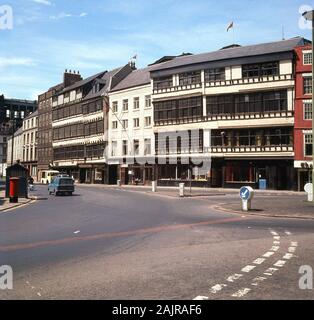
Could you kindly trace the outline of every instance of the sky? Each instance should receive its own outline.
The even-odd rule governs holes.
[[[136,54],[138,58],[136,64],[138,68],[144,67],[165,55],[176,55],[184,52],[199,53],[214,51],[235,42],[241,45],[247,45],[282,40],[283,26],[285,39],[300,36],[311,39],[311,30],[300,27],[300,7],[305,5],[314,7],[314,3],[306,0],[240,0],[116,0],[0,0],[0,20],[1,18],[1,6],[8,5],[13,9],[13,29],[0,29],[0,93],[7,97],[23,99],[37,99],[38,94],[45,92],[48,88],[61,82],[64,70],[79,70],[84,78],[101,71],[108,70],[124,65]],[[234,30],[227,32],[227,26],[234,21]]]

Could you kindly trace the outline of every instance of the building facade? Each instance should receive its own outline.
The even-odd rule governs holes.
[[[197,185],[207,185],[215,187],[238,187],[244,184],[258,187],[261,180],[266,180],[268,189],[294,189],[296,181],[294,166],[294,94],[295,87],[294,66],[294,48],[307,43],[303,38],[294,38],[288,40],[245,47],[230,47],[211,53],[180,57],[152,69],[151,74],[153,85],[152,97],[154,113],[155,152],[158,158],[158,176],[159,184],[169,185],[184,181]],[[210,169],[200,170],[206,160],[210,165]]]
[[[29,175],[35,180],[33,181],[38,181],[38,123],[38,110],[37,110],[24,119],[22,129],[23,127],[23,144],[22,159],[21,163],[29,170]],[[18,148],[18,146],[15,147]]]
[[[53,157],[52,134],[52,97],[57,95],[60,92],[67,86],[73,85],[76,82],[82,80],[82,78],[79,72],[72,72],[66,70],[63,75],[63,82],[51,88],[46,92],[38,96],[38,138],[38,173],[40,177],[44,173],[42,172],[52,168],[53,164]]]
[[[106,155],[105,151],[108,143],[107,136],[107,114],[109,106],[108,95],[108,91],[128,75],[132,70],[130,64],[108,72],[105,71],[65,87],[61,92],[52,96],[53,160],[53,168],[69,174],[77,181],[81,183],[107,183],[108,179],[108,169]]]
[[[312,109],[312,49],[311,45],[306,45],[304,46],[300,46],[295,49],[296,55],[296,78],[295,101],[295,126],[294,130],[295,152],[295,157],[294,166],[297,171],[298,190],[303,192],[304,185],[312,180],[313,159],[312,144],[312,116],[313,118]]]
[[[151,99],[151,92],[150,67],[142,69],[135,70],[131,73],[115,87],[109,92],[109,100],[110,106],[108,114],[108,149],[107,153],[109,168],[109,184],[116,184],[118,179],[123,184],[151,184],[154,166],[154,151],[153,114]]]
[[[23,158],[23,126],[17,130],[14,135],[13,155],[13,164],[18,162],[22,162]],[[8,161],[7,166],[11,166],[12,152],[12,136],[9,136],[7,140],[7,157]]]
[[[0,175],[5,175],[5,171],[7,164],[11,165],[11,156],[9,159],[7,156],[8,149],[7,144],[9,137],[22,126],[24,118],[37,109],[37,101],[26,100],[18,99],[9,99],[1,95],[0,98],[0,162]]]

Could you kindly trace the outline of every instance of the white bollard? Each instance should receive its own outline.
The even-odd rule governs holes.
[[[117,180],[117,186],[121,187],[121,180]]]
[[[157,192],[157,181],[152,181],[152,192]]]
[[[313,193],[308,193],[308,200],[309,202],[313,202]]]
[[[242,210],[246,212],[249,212],[247,211],[251,210],[251,200],[242,200]]]
[[[185,195],[185,184],[184,183],[180,183],[179,186],[179,195],[180,197],[184,197]]]

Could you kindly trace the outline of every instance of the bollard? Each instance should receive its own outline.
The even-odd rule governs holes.
[[[157,181],[152,181],[152,192],[157,192]]]
[[[248,186],[245,186],[240,189],[240,197],[242,201],[242,210],[247,212],[247,211],[251,210],[251,200],[253,199],[254,195],[254,191],[252,187]]]
[[[117,180],[117,186],[121,187],[121,180]]]
[[[185,184],[184,183],[180,183],[179,186],[179,195],[180,197],[184,197],[185,195]]]
[[[306,192],[308,196],[308,200],[309,202],[313,202],[313,187],[312,183],[307,183],[304,187],[304,191]]]

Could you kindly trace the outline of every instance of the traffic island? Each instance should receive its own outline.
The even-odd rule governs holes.
[[[293,196],[277,196],[271,197],[259,196],[255,196],[254,201],[252,201],[252,209],[246,212],[242,211],[242,207],[241,200],[217,205],[215,209],[221,210],[226,212],[252,215],[256,215],[273,217],[288,218],[314,219],[314,207],[313,203],[306,201],[306,196],[299,195],[297,196]]]

